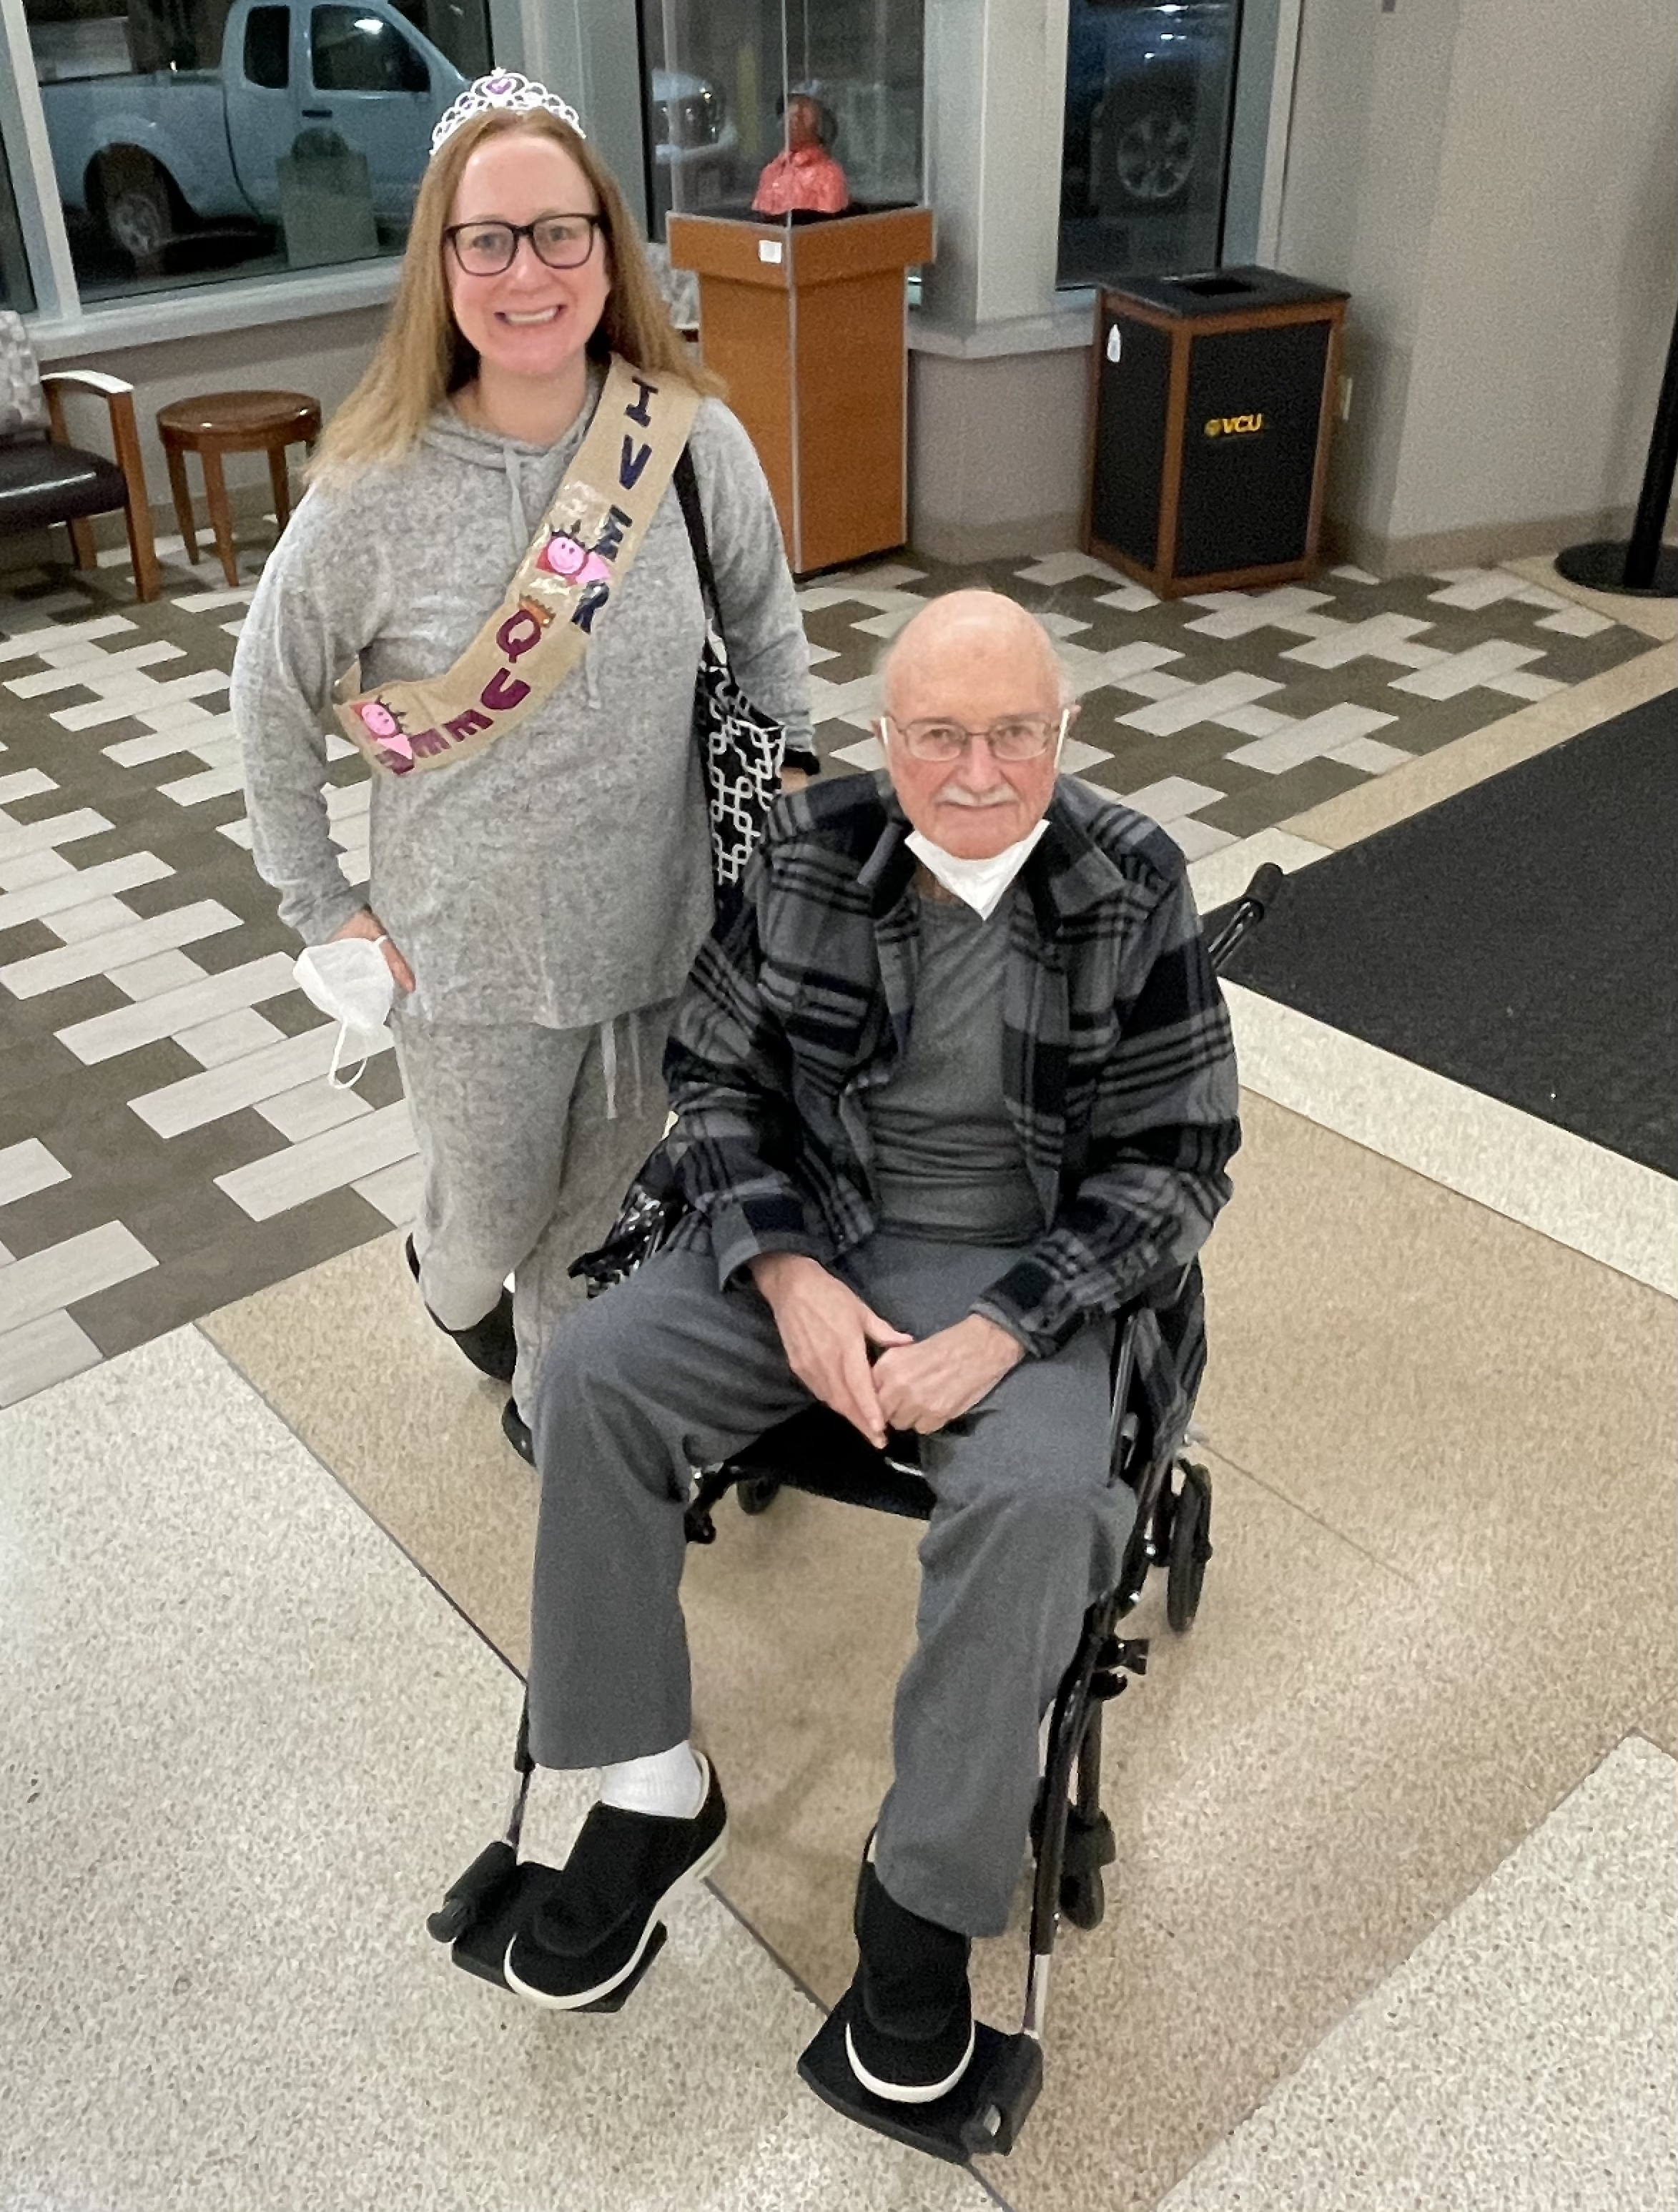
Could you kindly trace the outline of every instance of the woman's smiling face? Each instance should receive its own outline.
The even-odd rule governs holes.
[[[446,246],[446,267],[454,319],[483,362],[507,374],[540,380],[557,377],[581,355],[600,319],[610,289],[611,275],[605,239],[596,231],[588,259],[575,269],[551,270],[538,258],[529,239],[520,239],[512,264],[498,276],[469,276]],[[551,215],[599,215],[597,196],[581,167],[562,146],[537,132],[513,131],[492,135],[472,153],[463,170],[449,218],[451,226],[490,221],[521,226]]]

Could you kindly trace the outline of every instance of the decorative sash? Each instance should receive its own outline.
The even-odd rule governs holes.
[[[450,669],[434,678],[386,684],[337,707],[340,726],[377,770],[397,776],[450,765],[483,750],[536,709],[578,664],[587,648],[593,621],[628,571],[685,445],[699,402],[698,393],[676,379],[656,383],[615,356],[593,421],[500,606]]]

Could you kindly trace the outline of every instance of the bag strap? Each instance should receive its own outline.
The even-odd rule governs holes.
[[[692,555],[708,617],[720,637],[723,634],[721,611],[690,444],[684,445],[672,471],[672,480],[687,529]]]
[[[683,513],[708,623],[720,644],[725,663],[729,659],[729,651],[690,447],[685,445],[673,468],[672,480]],[[820,774],[821,763],[813,746],[791,745],[786,750],[785,761],[812,776]]]

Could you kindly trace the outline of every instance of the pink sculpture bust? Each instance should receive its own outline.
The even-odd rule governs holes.
[[[848,184],[843,169],[825,148],[821,137],[819,104],[809,95],[792,95],[786,104],[787,147],[763,167],[752,204],[755,213],[780,217],[793,212],[842,213],[849,204]]]

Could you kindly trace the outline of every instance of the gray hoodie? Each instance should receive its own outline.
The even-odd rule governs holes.
[[[430,1020],[587,1026],[675,995],[712,917],[708,836],[690,712],[704,619],[686,531],[673,489],[667,489],[629,573],[600,614],[584,659],[529,719],[471,759],[398,779],[375,771],[371,805],[371,882],[366,896],[347,885],[327,831],[325,737],[333,684],[359,657],[359,688],[437,674],[454,662],[498,604],[592,417],[603,380],[594,370],[582,415],[554,447],[537,447],[466,426],[450,407],[437,410],[405,460],[307,494],[266,567],[240,641],[231,686],[258,872],[281,892],[280,915],[307,943],[320,943],[369,902],[416,973],[417,1016]],[[806,647],[770,494],[747,434],[724,405],[703,402],[690,439],[733,666],[749,696],[809,743]]]

